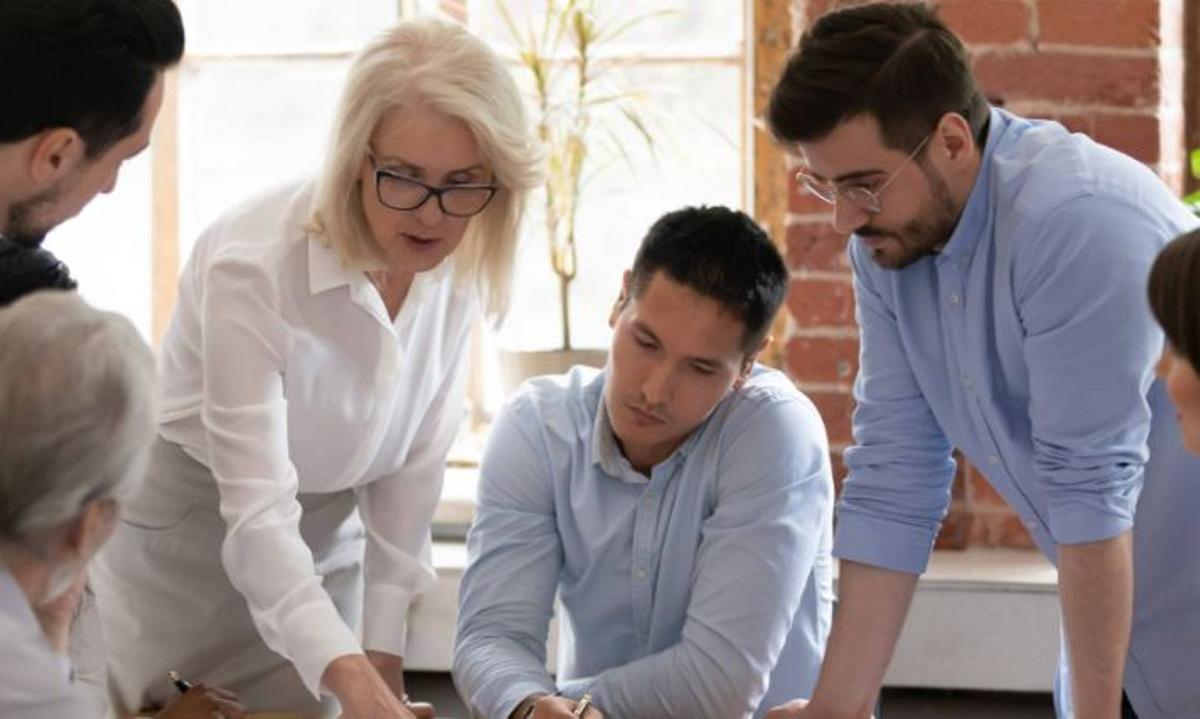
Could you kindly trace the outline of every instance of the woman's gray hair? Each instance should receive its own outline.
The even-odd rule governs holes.
[[[155,425],[154,368],[152,353],[129,321],[119,315],[94,309],[72,292],[46,291],[29,295],[0,312],[0,543],[20,544],[37,551],[48,537],[78,516],[88,503],[99,498],[128,496],[140,483]]]
[[[499,321],[507,308],[520,223],[529,192],[540,185],[544,177],[544,151],[527,119],[524,101],[507,65],[488,45],[457,24],[430,18],[420,18],[402,22],[366,46],[353,61],[336,115],[330,146],[317,182],[310,228],[327,244],[338,250],[345,266],[367,270],[384,268],[384,256],[371,234],[363,213],[359,177],[371,137],[384,114],[395,108],[422,105],[467,124],[493,173],[499,190],[483,212],[472,218],[453,258],[457,280],[477,285],[487,315]]]

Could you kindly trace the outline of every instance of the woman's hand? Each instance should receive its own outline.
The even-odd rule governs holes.
[[[419,719],[417,715],[397,696],[372,663],[362,654],[340,656],[329,663],[322,677],[322,682],[340,701],[342,708],[342,719]]]
[[[388,653],[374,650],[367,650],[366,655],[369,661],[392,691],[394,695],[400,698],[418,719],[435,719],[436,713],[434,706],[423,702],[412,702],[408,700],[403,675],[403,657]]]
[[[223,689],[211,687],[199,683],[194,685],[185,693],[179,696],[157,715],[157,719],[213,719],[218,716],[224,719],[243,719],[245,715],[244,707],[239,703],[234,693]]]

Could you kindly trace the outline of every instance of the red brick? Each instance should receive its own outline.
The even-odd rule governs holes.
[[[796,279],[792,281],[788,299],[788,307],[796,323],[802,327],[832,326],[845,327],[854,325],[854,305],[853,292],[849,277],[845,279]]]
[[[969,534],[969,543],[974,546],[1032,549],[1036,546],[1019,517],[1013,512],[983,512],[975,511],[972,516]]]
[[[833,206],[817,197],[803,187],[795,178],[794,174],[789,180],[789,212],[796,214],[811,215],[818,215],[832,217]]]
[[[792,377],[802,382],[819,383],[848,383],[855,377],[858,367],[858,340],[853,338],[793,337],[788,342],[786,347],[787,367]]]
[[[1058,53],[984,53],[975,62],[975,73],[988,96],[998,96],[1009,102],[1024,100],[1043,100],[1064,103],[1096,104],[1127,108],[1154,108],[1160,96],[1158,66],[1155,58],[1128,57]]]
[[[796,221],[788,226],[786,238],[786,253],[789,266],[794,269],[849,271],[849,262],[846,252],[848,236],[837,232],[828,221],[818,220]]]
[[[827,391],[807,391],[807,396],[812,400],[819,412],[826,426],[829,440],[831,444],[847,444],[852,441],[851,420],[854,407],[853,397],[849,392]]]
[[[938,14],[955,33],[967,43],[1010,44],[1030,41],[1031,17],[1029,5],[1022,0],[943,0],[938,5]]]
[[[1009,507],[1006,501],[995,489],[987,479],[985,475],[973,466],[966,477],[967,499],[972,507],[981,511],[992,509]]]
[[[1094,133],[1094,118],[1089,115],[1049,113],[1031,113],[1026,115],[1027,117],[1050,120],[1060,123],[1071,132],[1079,132],[1091,135]]]
[[[832,451],[830,455],[835,492],[839,497],[845,478],[848,474],[848,470],[845,465],[842,458],[842,453],[837,451]]]
[[[1097,141],[1114,148],[1148,164],[1156,163],[1160,158],[1160,124],[1158,118],[1150,115],[1100,115],[1095,118],[1092,135]]]
[[[1129,48],[1153,48],[1159,46],[1159,2],[1155,0],[1037,0],[1040,43]]]
[[[959,502],[952,502],[941,524],[938,535],[935,539],[934,548],[940,550],[963,550],[969,545],[970,531],[974,519],[965,506]]]

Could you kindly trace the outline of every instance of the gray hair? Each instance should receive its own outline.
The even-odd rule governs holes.
[[[422,105],[466,123],[495,175],[499,190],[485,211],[472,218],[454,258],[456,280],[476,284],[488,315],[498,321],[507,309],[512,274],[522,215],[530,191],[540,185],[544,176],[544,150],[527,119],[524,101],[507,65],[488,45],[457,24],[431,18],[418,18],[400,23],[363,48],[352,64],[335,119],[333,133],[325,164],[317,180],[314,212],[309,225],[319,238],[338,250],[345,265],[357,269],[381,269],[384,265],[383,253],[373,239],[362,212],[359,170],[364,160],[370,138],[381,118],[391,109]]]
[[[19,544],[38,552],[51,534],[79,515],[89,502],[106,497],[122,498],[135,490],[142,477],[155,424],[154,369],[152,353],[129,321],[114,313],[94,309],[72,292],[46,291],[31,294],[0,311],[0,451],[0,543]]]

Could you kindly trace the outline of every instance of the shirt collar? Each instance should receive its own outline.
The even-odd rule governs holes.
[[[313,233],[309,232],[307,237],[308,247],[309,285],[310,293],[315,295],[340,286],[353,285],[359,280],[365,281],[364,273],[345,266],[338,251]]]
[[[308,238],[309,287],[311,294],[318,294],[342,286],[349,286],[357,291],[371,290],[370,282],[363,271],[348,267],[344,264],[337,250],[310,232]],[[452,258],[447,258],[429,271],[416,273],[405,302],[422,300],[452,272],[453,265]]]
[[[991,194],[991,165],[995,150],[1012,123],[1012,117],[998,108],[991,108],[988,127],[988,134],[980,164],[974,184],[955,229],[939,253],[939,258],[954,259],[969,259],[980,238],[985,232],[991,221],[992,211]]]

